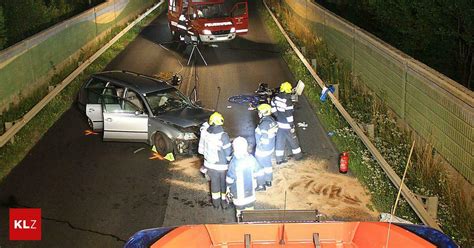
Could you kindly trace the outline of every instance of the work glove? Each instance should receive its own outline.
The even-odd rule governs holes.
[[[207,181],[210,181],[210,178],[208,174],[207,173],[208,169],[206,167],[202,166],[201,165],[200,171],[203,175]]]

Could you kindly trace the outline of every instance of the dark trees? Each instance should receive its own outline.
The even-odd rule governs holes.
[[[104,0],[14,0],[0,0],[0,8],[3,8],[3,19],[0,12],[0,45],[3,38],[2,33],[2,21],[4,19],[5,29],[4,27],[5,33],[6,46],[11,45],[47,28],[57,23],[83,11],[99,3],[104,2]],[[4,46],[0,46],[0,49],[6,47]]]
[[[450,1],[440,0],[394,0],[390,1],[378,0],[361,0],[357,1],[343,0],[322,0],[321,3],[326,7],[403,51],[469,88],[473,89],[474,71],[473,48],[474,42],[474,6],[471,0],[454,0]]]

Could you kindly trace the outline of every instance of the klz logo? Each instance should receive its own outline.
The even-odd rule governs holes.
[[[24,208],[11,208],[9,211],[10,220],[9,222],[10,240],[41,240],[41,209],[37,208],[30,208],[32,209]]]

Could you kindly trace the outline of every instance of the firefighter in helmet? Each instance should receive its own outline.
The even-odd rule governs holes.
[[[204,157],[204,166],[207,170],[207,174],[210,180],[211,195],[214,208],[218,208],[222,206],[225,210],[227,208],[226,195],[226,172],[228,168],[228,163],[231,158],[232,149],[228,134],[224,130],[222,126],[224,122],[223,116],[219,112],[214,112],[210,117],[208,122],[209,126],[207,129],[206,134],[200,137],[198,150],[201,151]]]
[[[271,100],[272,112],[276,117],[278,125],[278,129],[276,137],[276,148],[275,146],[276,163],[279,164],[287,162],[285,158],[285,149],[287,143],[290,146],[292,154],[293,154],[295,159],[298,160],[302,159],[302,154],[296,134],[295,130],[293,113],[294,111],[294,107],[291,99],[292,85],[288,82],[283,82],[280,87],[280,92]]]
[[[258,185],[256,189],[257,191],[264,190],[268,187],[271,187],[272,183],[273,176],[272,161],[271,161],[273,153],[275,149],[275,139],[278,128],[278,126],[276,122],[271,115],[271,106],[267,104],[260,104],[257,108],[260,120],[258,125],[255,130],[256,147],[255,152],[255,157],[259,163],[260,169],[258,173],[257,182]]]
[[[190,35],[189,24],[187,19],[183,12],[180,16],[179,16],[177,25],[179,37],[180,41],[184,41],[186,36]]]
[[[236,208],[236,214],[238,220],[242,210],[253,210],[256,199],[255,194],[255,172],[257,171],[258,163],[254,156],[248,153],[248,143],[246,139],[242,137],[237,137],[232,144],[234,153],[229,165],[229,169],[227,173],[226,180],[228,186],[228,190],[232,196],[234,204]]]

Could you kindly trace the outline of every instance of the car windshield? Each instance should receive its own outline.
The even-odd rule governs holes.
[[[224,4],[207,4],[203,5],[200,5],[194,6],[194,12],[197,16],[198,19],[202,18],[204,19],[219,18],[223,18],[228,17],[228,14],[227,9]]]
[[[170,111],[179,110],[192,105],[187,98],[176,89],[173,88],[168,89],[151,93],[147,93],[145,97],[148,102],[152,112],[155,116]]]

